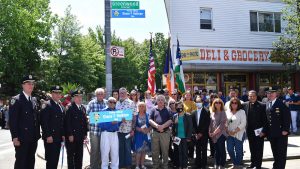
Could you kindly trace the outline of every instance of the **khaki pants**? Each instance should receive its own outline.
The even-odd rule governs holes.
[[[154,169],[158,169],[159,167],[160,161],[159,157],[160,153],[160,149],[161,150],[163,162],[163,169],[168,169],[168,153],[170,141],[170,132],[168,129],[168,131],[161,133],[154,131],[153,130],[152,143],[151,142],[152,150],[153,168]]]
[[[90,134],[90,143],[91,147],[90,160],[90,165],[91,169],[100,169],[101,167],[101,160],[100,143],[100,138],[102,137],[98,136],[97,136]]]

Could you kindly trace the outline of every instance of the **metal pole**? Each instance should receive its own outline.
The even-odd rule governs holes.
[[[111,42],[111,1],[109,0],[105,0],[105,41],[106,49],[105,47],[106,59],[106,95],[108,98],[111,94],[112,90],[112,68],[110,52]]]

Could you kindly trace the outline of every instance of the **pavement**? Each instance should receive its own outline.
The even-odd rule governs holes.
[[[0,169],[12,169],[14,162],[14,148],[12,144],[10,135],[9,130],[0,130]],[[289,136],[288,142],[287,157],[287,163],[286,168],[291,169],[295,169],[299,168],[300,160],[300,135]],[[273,157],[269,141],[265,141],[264,150],[263,161],[262,168],[272,168]],[[35,169],[45,169],[44,150],[43,141],[39,139],[38,147],[36,155],[36,162]],[[250,152],[247,139],[243,144],[244,150],[244,155],[243,162],[245,168],[250,165]],[[66,152],[64,148],[64,158],[62,158],[62,152],[61,154],[58,169],[67,169]],[[87,147],[84,147],[84,153],[83,164],[84,168],[88,168],[89,164],[89,153]],[[145,163],[147,168],[151,168],[152,164],[151,156],[150,158],[147,155]],[[209,168],[213,168],[213,159],[208,158],[208,162]],[[228,161],[225,168],[229,168],[233,165]],[[192,162],[188,168],[191,168],[193,161]]]

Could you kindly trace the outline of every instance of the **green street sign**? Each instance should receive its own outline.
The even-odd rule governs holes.
[[[139,9],[139,1],[111,1],[112,10],[113,9]]]

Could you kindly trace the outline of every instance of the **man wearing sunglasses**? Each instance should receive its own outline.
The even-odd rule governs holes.
[[[97,126],[102,129],[101,130],[100,148],[101,152],[101,162],[102,160],[101,168],[104,169],[108,169],[109,163],[109,159],[112,159],[111,160],[111,164],[110,168],[113,169],[118,169],[119,165],[119,145],[117,144],[119,141],[118,137],[119,123],[114,121],[113,122],[109,122],[101,123]],[[109,97],[108,100],[108,107],[103,111],[113,111],[117,109],[115,109],[117,100],[113,97]],[[110,154],[110,158],[109,157]]]

